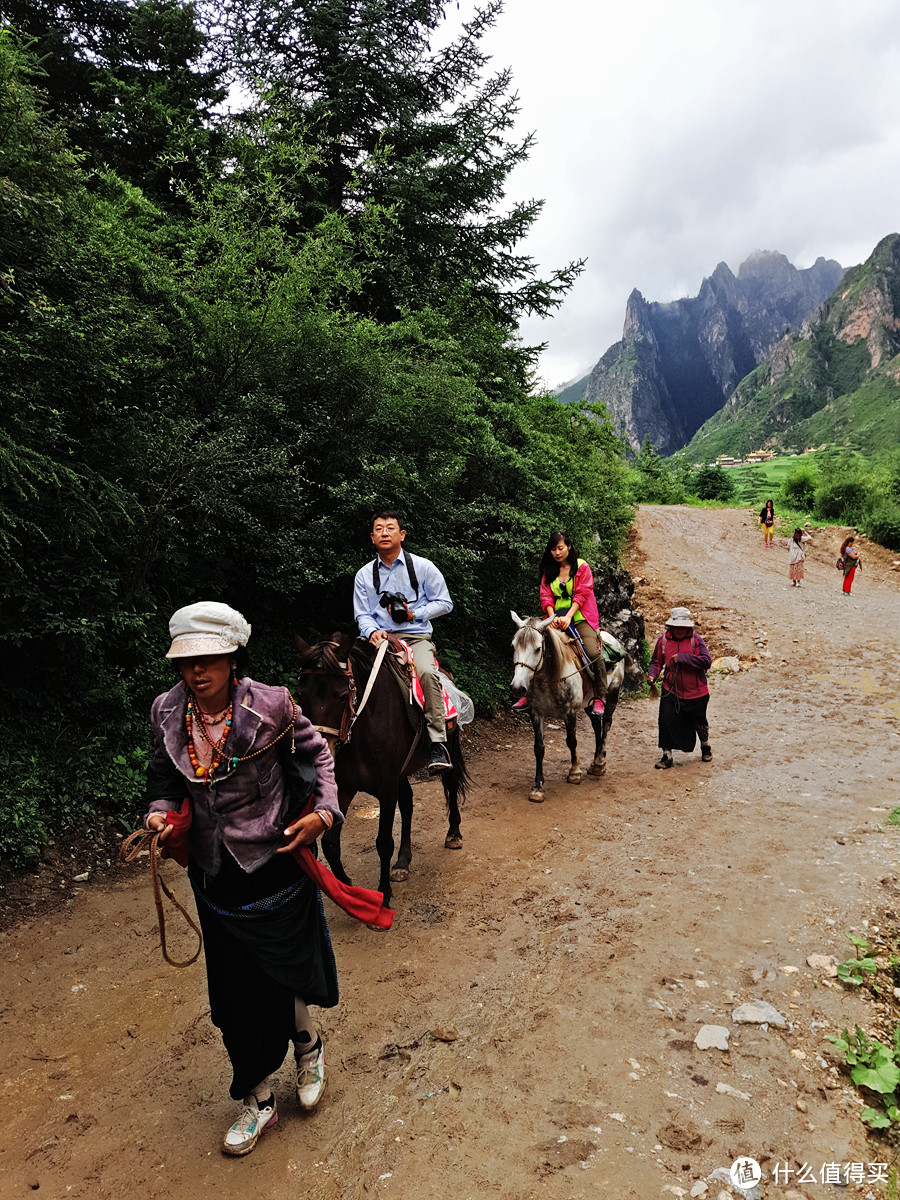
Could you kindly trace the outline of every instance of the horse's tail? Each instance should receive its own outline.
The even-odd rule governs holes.
[[[471,780],[462,751],[459,724],[448,733],[447,746],[452,765],[452,769],[441,774],[446,799],[449,807],[451,788],[455,787],[458,803],[464,802]]]

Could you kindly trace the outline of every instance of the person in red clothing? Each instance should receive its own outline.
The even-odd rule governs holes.
[[[702,761],[707,762],[712,760],[707,713],[709,695],[707,672],[711,665],[711,655],[702,637],[694,631],[691,615],[687,608],[677,607],[672,609],[664,634],[658,639],[651,658],[648,676],[654,694],[656,681],[662,675],[662,693],[659,709],[659,746],[663,754],[654,766],[659,770],[673,767],[672,750],[676,748],[687,753],[693,752],[699,735]]]
[[[602,716],[605,710],[607,679],[599,638],[599,616],[594,589],[593,575],[589,564],[578,557],[569,536],[564,531],[558,530],[551,534],[540,563],[540,602],[542,610],[553,627],[580,639],[593,666],[592,672],[594,696],[587,704],[586,711],[593,716]],[[516,711],[528,707],[528,697],[523,697],[512,706]]]

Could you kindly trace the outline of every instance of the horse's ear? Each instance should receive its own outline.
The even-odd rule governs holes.
[[[536,627],[538,630],[542,631],[547,628],[554,619],[554,614],[552,614],[544,620],[538,623]]]
[[[525,621],[522,620],[515,611],[510,610],[510,614],[513,620],[520,629],[525,625]]]
[[[303,639],[295,632],[292,635],[293,642],[300,656],[303,657],[311,651],[313,647]]]
[[[352,647],[354,639],[353,636],[345,632],[338,631],[334,631],[331,636],[330,640],[336,644],[337,651],[341,656],[346,657]]]

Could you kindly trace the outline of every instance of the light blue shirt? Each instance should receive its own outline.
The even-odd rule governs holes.
[[[432,634],[432,619],[451,612],[453,605],[443,575],[429,560],[402,550],[390,569],[378,558],[380,589],[376,592],[373,588],[373,565],[371,560],[356,573],[354,587],[354,613],[361,635],[366,638],[379,629],[400,634]],[[415,618],[412,622],[394,623],[387,610],[379,605],[380,597],[385,591],[403,595]],[[406,554],[411,559],[418,582],[418,600],[410,583],[406,565]]]

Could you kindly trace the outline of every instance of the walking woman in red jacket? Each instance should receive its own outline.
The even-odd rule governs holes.
[[[662,693],[659,709],[659,746],[663,754],[654,766],[658,769],[668,769],[674,765],[672,750],[676,748],[686,753],[692,753],[699,735],[702,761],[707,762],[712,760],[707,713],[709,695],[707,672],[711,665],[711,655],[702,637],[694,631],[691,615],[687,608],[677,607],[672,609],[664,634],[658,639],[651,658],[648,677],[654,692],[656,680],[662,676]]]

